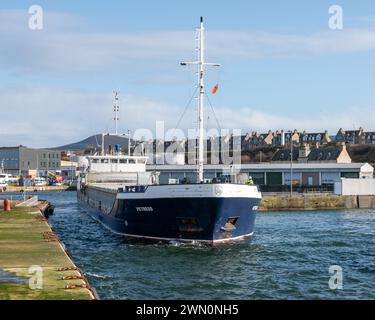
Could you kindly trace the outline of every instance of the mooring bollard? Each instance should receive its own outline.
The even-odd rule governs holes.
[[[4,202],[4,211],[6,212],[10,212],[11,210],[11,201],[9,199],[5,199]]]

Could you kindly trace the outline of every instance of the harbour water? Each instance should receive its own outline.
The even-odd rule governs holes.
[[[75,192],[43,193],[39,197],[50,201],[56,206],[55,213],[49,220],[72,256],[74,261],[83,271],[101,299],[299,299],[375,299],[375,210],[259,213],[256,225],[257,236],[252,242],[216,248],[182,246],[177,244],[165,245],[130,243],[123,238],[112,234],[78,208]],[[330,278],[329,269],[333,265],[339,265],[343,270],[343,290],[330,290],[328,283]]]

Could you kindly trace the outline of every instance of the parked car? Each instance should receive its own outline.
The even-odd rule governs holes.
[[[33,185],[36,186],[47,186],[47,182],[45,178],[37,177],[33,179]]]
[[[12,175],[8,175],[8,185],[18,185],[19,183],[19,179],[21,178]]]
[[[1,173],[0,176],[0,189],[4,191],[5,191],[8,185],[8,174]]]

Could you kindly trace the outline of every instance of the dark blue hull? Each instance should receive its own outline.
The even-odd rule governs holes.
[[[136,199],[116,200],[116,194],[91,189],[78,193],[78,198],[81,205],[91,215],[102,223],[112,231],[130,237],[163,241],[206,242],[210,244],[244,239],[253,235],[257,208],[261,199],[251,198],[183,198],[161,199]]]

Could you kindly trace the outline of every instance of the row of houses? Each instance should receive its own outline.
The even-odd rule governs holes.
[[[263,146],[272,146],[277,147],[287,145],[292,141],[297,144],[326,145],[332,143],[363,144],[375,144],[375,132],[366,132],[362,127],[357,130],[345,130],[340,128],[336,135],[333,136],[329,135],[328,131],[311,133],[305,131],[299,132],[298,130],[288,131],[283,130],[274,132],[270,131],[266,134],[259,134],[256,132],[249,133],[242,137],[242,147],[246,149]]]
[[[337,163],[348,164],[352,163],[352,160],[345,143],[341,143],[341,145],[321,147],[317,146],[311,148],[309,144],[304,144],[297,148],[282,148],[277,151],[273,156],[271,161],[274,162],[284,163],[284,162],[307,163]]]
[[[225,145],[229,145],[231,150],[236,143],[244,151],[267,147],[281,148],[290,145],[292,141],[294,145],[301,146],[305,144],[319,148],[319,146],[350,144],[363,145],[368,144],[375,145],[375,132],[365,132],[362,127],[358,130],[353,130],[345,131],[341,128],[335,136],[330,136],[328,131],[315,133],[299,132],[298,130],[288,131],[283,130],[274,132],[270,131],[265,134],[260,134],[253,132],[242,135],[236,142],[233,135],[229,135],[221,137],[211,136],[205,142],[205,149],[209,150],[213,150],[213,146],[217,146],[220,148]],[[169,141],[159,140],[150,140],[148,141],[135,141],[134,148],[139,155],[141,149],[144,153],[158,153],[158,150],[167,150],[173,143],[179,151],[184,150],[188,152],[190,146],[196,146],[196,140]]]

